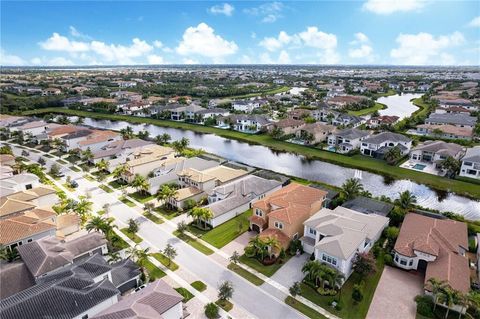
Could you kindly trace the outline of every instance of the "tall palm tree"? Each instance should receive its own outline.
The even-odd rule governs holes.
[[[134,262],[140,266],[140,269],[143,275],[146,276],[145,269],[145,265],[146,265],[151,254],[149,252],[150,248],[141,249],[137,244],[135,247],[133,247],[129,248],[128,252],[129,258],[131,258]]]
[[[411,193],[411,192],[407,190],[399,194],[401,195],[399,197],[399,198],[395,200],[395,204],[406,210],[407,210],[413,207],[413,206],[417,201],[416,196]]]
[[[268,253],[271,254],[275,251],[280,249],[281,247],[280,243],[277,238],[273,237],[268,237],[263,240],[264,243],[267,247]]]
[[[91,201],[87,200],[88,199],[84,196],[80,196],[78,201],[73,209],[74,212],[80,217],[82,226],[87,221],[88,217],[92,210],[93,204]]]
[[[357,178],[351,178],[346,180],[342,186],[341,185],[343,195],[344,195],[346,200],[349,200],[360,194],[364,189],[363,185],[361,184],[359,179]]]
[[[131,126],[127,126],[125,129],[121,129],[120,132],[121,136],[122,134],[123,139],[127,140],[128,139],[132,139],[134,136],[133,130]]]
[[[440,289],[440,299],[445,305],[447,309],[445,316],[445,318],[448,318],[448,316],[450,309],[454,304],[457,299],[458,293],[457,291],[452,288],[448,285],[446,285]]]
[[[128,166],[125,164],[123,164],[118,166],[114,169],[113,174],[114,178],[117,179],[121,178],[124,175],[129,171]]]
[[[94,158],[92,157],[94,156],[90,148],[87,148],[86,150],[82,152],[83,159],[86,161],[89,161]]]
[[[156,197],[159,201],[163,201],[165,203],[164,204],[168,203],[171,198],[175,197],[178,193],[179,192],[175,189],[167,185],[162,185],[162,186],[157,193]]]
[[[319,277],[321,270],[321,264],[316,260],[312,261],[310,261],[306,262],[302,268],[302,272],[306,275],[307,279],[308,279],[316,285],[317,285]]]
[[[384,158],[388,164],[392,165],[398,160],[402,157],[401,151],[399,147],[395,146],[396,147],[392,147],[384,154]]]
[[[137,189],[137,191],[143,193],[147,192],[150,186],[148,182],[145,177],[141,176],[143,175],[136,174],[131,184],[131,186],[132,186]]]
[[[445,281],[441,281],[433,277],[427,280],[427,284],[430,285],[431,290],[434,297],[434,306],[433,310],[434,312],[437,305],[439,297],[439,294],[441,290],[445,285]]]
[[[95,164],[96,168],[100,171],[108,171],[109,167],[109,162],[104,159],[101,159],[100,161]]]
[[[85,229],[89,232],[93,230],[94,231],[103,232],[103,230],[105,227],[105,221],[102,217],[98,216],[94,216],[89,220],[85,226]]]
[[[190,210],[188,214],[193,217],[197,224],[197,227],[202,228],[201,223],[203,219],[204,223],[214,217],[212,212],[209,208],[203,207],[194,207],[194,208]]]

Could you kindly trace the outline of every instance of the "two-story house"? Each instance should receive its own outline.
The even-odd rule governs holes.
[[[363,155],[369,156],[377,158],[383,158],[384,155],[390,148],[397,147],[399,148],[402,155],[408,154],[411,148],[412,144],[412,140],[409,138],[401,134],[389,132],[383,132],[378,134],[371,136],[365,139],[361,143],[360,150]]]
[[[469,115],[463,114],[447,113],[443,114],[435,113],[431,113],[429,117],[425,120],[425,124],[436,125],[452,125],[463,128],[474,128],[477,122],[477,118]]]
[[[353,264],[358,253],[364,253],[369,251],[380,237],[384,229],[388,226],[389,218],[375,214],[364,214],[338,205],[334,210],[323,208],[304,222],[304,236],[300,239],[305,252],[313,254],[315,260],[325,263],[339,271],[343,275],[345,281],[353,273]]]
[[[460,170],[460,176],[468,177],[471,178],[480,179],[480,146],[475,146],[475,147],[467,149],[465,156],[461,159],[462,164]]]
[[[253,215],[249,218],[250,224],[250,229],[259,233],[261,238],[276,238],[282,248],[287,249],[291,241],[301,238],[304,230],[303,223],[322,207],[328,193],[322,190],[296,183],[292,183],[253,203],[252,207],[253,211]],[[274,251],[273,254],[278,254],[280,251]]]
[[[334,150],[339,153],[347,153],[353,150],[360,148],[362,141],[366,139],[370,134],[370,132],[353,128],[338,130],[333,132],[329,135],[327,139],[327,143],[329,147],[329,150]]]
[[[430,140],[420,144],[412,149],[410,156],[411,159],[415,161],[433,163],[436,165],[441,161],[449,157],[459,160],[465,152],[465,148],[460,145],[453,143],[449,143],[442,141],[434,141]]]

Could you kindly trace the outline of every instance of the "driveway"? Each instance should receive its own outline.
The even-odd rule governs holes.
[[[247,231],[241,235],[236,238],[232,241],[220,249],[223,251],[223,252],[230,256],[232,255],[234,251],[236,251],[241,255],[243,254],[244,250],[244,248],[248,245],[250,238],[255,236],[258,233],[252,231],[251,233]]]
[[[418,273],[411,273],[395,268],[389,266],[385,266],[367,315],[367,319],[382,319],[386,318],[393,319],[415,319],[416,315],[416,304],[414,300],[415,296],[423,293],[423,285],[424,279],[422,275]]]
[[[289,259],[271,278],[275,281],[279,283],[288,288],[292,286],[294,282],[298,281],[302,281],[304,275],[301,270],[304,264],[309,260],[310,254],[305,253],[298,256],[294,256]]]

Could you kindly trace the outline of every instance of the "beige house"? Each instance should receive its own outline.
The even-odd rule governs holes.
[[[148,145],[135,152],[130,156],[126,160],[126,164],[128,171],[121,178],[129,183],[133,180],[136,174],[146,177],[150,174],[149,173],[163,166],[168,161],[174,159],[174,152],[172,148],[156,145]]]
[[[297,139],[303,140],[304,144],[309,145],[317,144],[326,141],[329,134],[335,130],[335,126],[317,122],[304,125],[302,128],[295,133]]]
[[[272,237],[278,240],[282,248],[287,249],[291,241],[302,237],[304,228],[303,223],[314,214],[321,209],[323,202],[326,198],[327,192],[314,188],[295,183],[291,183],[283,188],[258,201],[254,202],[252,206],[253,214],[250,218],[250,229],[260,233],[260,238],[265,238]]]

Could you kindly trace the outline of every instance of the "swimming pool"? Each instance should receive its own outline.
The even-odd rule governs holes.
[[[421,164],[415,164],[413,167],[413,169],[420,170],[420,171],[424,169],[426,166],[427,165]]]

